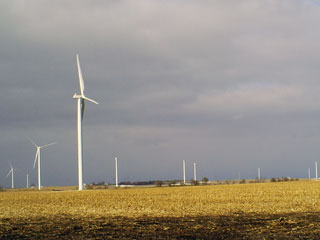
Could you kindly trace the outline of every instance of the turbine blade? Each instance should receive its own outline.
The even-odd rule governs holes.
[[[82,98],[91,102],[95,103],[96,104],[100,104],[94,100],[89,98],[85,96],[82,97]]]
[[[27,137],[30,142],[36,147],[39,147],[30,139],[32,138]]]
[[[37,147],[36,156],[35,154],[35,159],[33,167],[34,170],[37,160],[38,153],[38,149]]]
[[[84,85],[81,69],[80,66],[80,63],[79,58],[77,53],[76,57],[77,61],[78,75],[79,79],[80,89],[81,96],[84,96],[84,88],[85,90]]]
[[[11,169],[6,176],[7,178],[9,175],[12,171],[12,169]]]
[[[85,108],[85,103],[84,99],[81,99],[81,119],[83,119]]]
[[[11,161],[9,163],[12,170],[13,167],[11,163]]]
[[[55,142],[41,146],[39,147],[41,148],[52,145],[56,144],[58,142]]]

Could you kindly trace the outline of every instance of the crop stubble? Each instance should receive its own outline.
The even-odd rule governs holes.
[[[294,182],[247,184],[185,187],[169,187],[122,189],[92,190],[78,192],[74,191],[5,191],[0,193],[0,234],[2,239],[17,238],[81,239],[90,238],[140,239],[144,238],[173,239],[280,239],[301,239],[305,238],[314,239],[320,238],[320,183],[315,181],[299,181]]]

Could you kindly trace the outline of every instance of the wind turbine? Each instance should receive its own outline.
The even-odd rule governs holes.
[[[118,160],[116,156],[115,159],[115,186],[118,187],[118,161],[116,160]]]
[[[46,147],[57,143],[55,142],[41,146],[36,145],[29,137],[30,142],[36,147],[36,152],[34,164],[33,169],[35,168],[36,161],[38,164],[38,189],[41,190],[41,168],[40,153],[40,149],[44,147]]]
[[[98,102],[86,97],[84,94],[84,89],[85,91],[83,79],[81,71],[79,59],[78,54],[76,56],[78,72],[79,81],[80,89],[80,95],[79,95],[75,93],[73,97],[73,98],[77,99],[77,135],[78,141],[77,139],[78,149],[78,189],[81,190],[83,189],[82,165],[82,157],[83,153],[82,148],[82,121],[84,114],[85,104],[85,100],[87,100],[96,104],[98,104]]]
[[[185,186],[186,182],[186,164],[184,159],[183,161],[183,183]]]
[[[11,172],[11,187],[13,190],[14,186],[14,169],[10,161],[10,170],[6,176],[7,178]]]

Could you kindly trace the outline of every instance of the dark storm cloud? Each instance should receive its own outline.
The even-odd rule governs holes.
[[[87,104],[84,123],[84,150],[85,182],[97,180],[113,181],[113,159],[116,154],[119,158],[120,180],[181,178],[181,159],[187,159],[190,179],[192,162],[198,162],[199,175],[211,178],[237,178],[240,170],[243,177],[255,177],[257,167],[264,169],[263,173],[270,177],[277,174],[304,177],[318,155],[320,129],[318,124],[320,103],[318,77],[320,73],[318,63],[320,35],[314,26],[320,21],[319,6],[313,1],[274,1],[270,0],[260,1],[144,1],[19,1],[1,2],[0,18],[1,42],[0,68],[1,74],[0,105],[2,116],[0,120],[1,134],[1,185],[8,185],[8,180],[3,177],[11,159],[20,168],[17,180],[22,187],[25,173],[30,170],[34,157],[34,150],[25,136],[31,136],[39,145],[56,140],[59,144],[45,150],[43,157],[43,184],[76,184],[76,104],[71,95],[79,91],[74,54],[79,53],[86,89],[86,95],[98,101],[100,105]],[[289,162],[292,168],[285,167]]]

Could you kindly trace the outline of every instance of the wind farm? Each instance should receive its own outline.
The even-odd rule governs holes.
[[[186,160],[182,159],[182,177],[177,179],[138,181],[125,181],[119,182],[118,173],[118,157],[114,157],[114,183],[104,182],[88,184],[83,182],[83,157],[85,152],[83,146],[83,124],[86,100],[98,105],[96,101],[86,96],[83,78],[78,53],[76,61],[80,94],[74,94],[72,98],[77,99],[76,118],[77,167],[78,186],[41,186],[41,149],[57,144],[54,142],[39,146],[32,140],[28,138],[36,150],[34,159],[33,170],[37,166],[37,191],[32,184],[30,189],[29,172],[25,175],[27,179],[26,188],[15,188],[14,179],[14,169],[10,161],[10,169],[6,176],[11,176],[11,189],[1,190],[0,197],[5,203],[0,208],[0,223],[9,218],[10,225],[0,224],[0,234],[5,237],[30,236],[34,238],[41,236],[48,238],[53,235],[61,236],[65,230],[64,225],[74,229],[65,235],[69,238],[85,237],[90,238],[98,238],[108,236],[127,239],[160,237],[165,238],[180,237],[182,233],[177,230],[184,228],[183,236],[188,237],[200,236],[204,238],[221,237],[231,240],[235,235],[241,238],[249,238],[259,233],[261,237],[268,237],[271,231],[276,233],[276,237],[288,236],[292,237],[301,236],[308,238],[318,236],[316,230],[320,225],[310,225],[317,217],[316,213],[320,211],[320,202],[314,198],[317,191],[306,191],[306,187],[314,189],[319,185],[318,176],[317,161],[315,161],[315,177],[311,179],[311,171],[308,167],[308,176],[300,179],[287,177],[264,179],[261,175],[261,167],[256,168],[258,172],[257,177],[242,179],[234,180],[209,179],[202,173],[206,170],[198,167],[197,163],[193,162],[192,167],[188,168]],[[32,223],[22,230],[15,220],[21,211],[24,211],[23,220]],[[37,223],[34,216],[35,211],[37,220],[49,216],[43,224],[46,230],[34,230]],[[255,227],[246,228],[239,223],[245,221],[257,221]],[[121,230],[111,229],[100,221],[109,221],[111,225],[120,226]],[[299,221],[302,215],[311,210],[314,214],[310,214],[303,222]],[[39,212],[36,206],[25,208],[25,204],[32,206],[36,203],[45,210]],[[193,177],[188,180],[188,169],[193,169]],[[290,227],[283,227],[281,221],[290,222]],[[296,232],[289,234],[291,227],[300,228]],[[232,222],[232,231],[226,231],[226,226]],[[133,229],[128,226],[141,224]],[[189,218],[198,225],[190,224]],[[93,167],[89,159],[87,166]],[[79,204],[85,199],[86,205]],[[264,195],[264,205],[260,200]],[[288,216],[288,206],[292,211]],[[177,170],[181,171],[181,167],[176,166]],[[157,228],[151,227],[156,222]],[[42,198],[41,204],[37,199]],[[279,191],[282,195],[279,200]],[[90,211],[90,220],[87,219]],[[127,172],[125,178],[129,176]]]
[[[168,0],[112,1],[71,1],[66,4],[58,1],[21,1],[13,0],[0,3],[1,30],[0,55],[1,86],[0,91],[0,239],[268,239],[320,239],[320,178],[318,170],[320,135],[320,85],[319,76],[320,34],[316,27],[320,20],[320,0],[242,1],[172,1]]]

